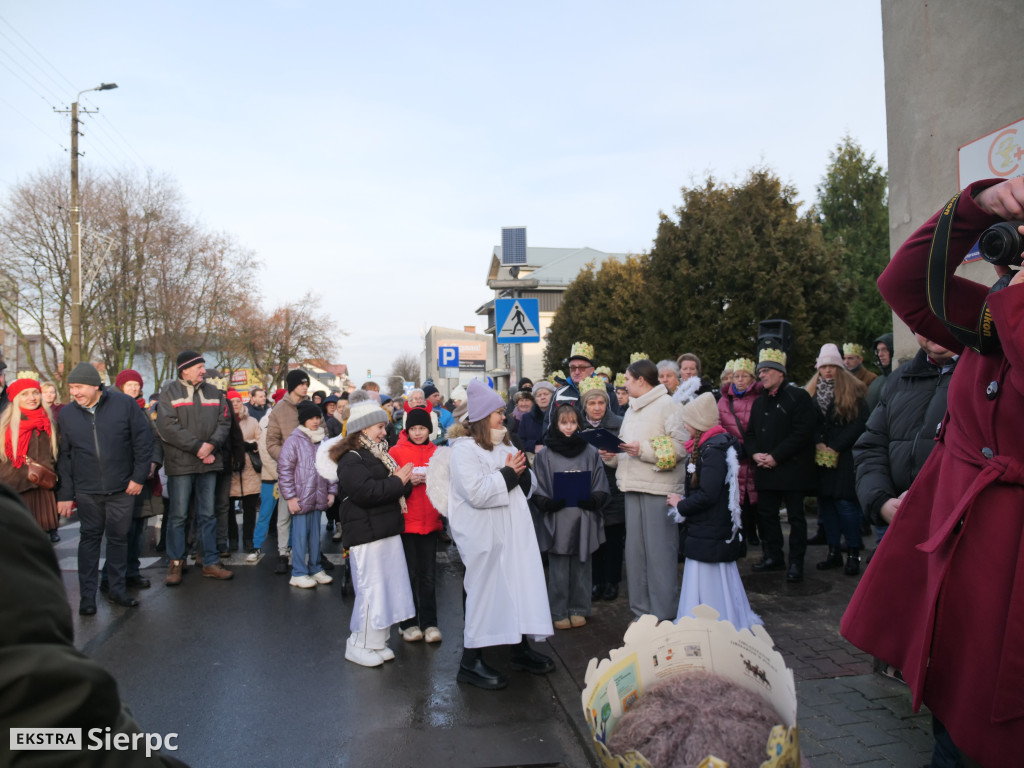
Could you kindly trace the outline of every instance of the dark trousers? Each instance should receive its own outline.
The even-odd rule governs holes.
[[[622,567],[626,532],[624,523],[610,524],[606,523],[604,528],[606,539],[592,556],[593,584],[604,585],[619,584],[622,577]]]
[[[80,595],[83,600],[94,600],[98,586],[99,572],[98,567],[103,537],[106,536],[106,570],[109,580],[111,594],[123,594],[125,590],[128,534],[132,523],[135,498],[124,492],[105,495],[76,494],[80,524],[80,538],[78,552]]]
[[[232,506],[230,498],[231,471],[222,471],[217,475],[214,499],[214,504],[216,523],[216,544],[218,552],[228,552],[229,513]]]
[[[435,586],[436,576],[436,560],[438,532],[434,531],[428,534],[401,534],[410,579],[416,616],[401,622],[399,626],[403,630],[416,625],[423,629],[437,626],[437,612]]]
[[[758,490],[758,522],[761,532],[763,553],[766,558],[784,560],[784,543],[779,512],[784,502],[790,527],[789,550],[789,563],[803,562],[807,545],[807,525],[804,509],[804,493],[800,491],[790,491]]]
[[[260,503],[260,494],[252,494],[239,497],[231,497],[228,515],[228,539],[237,546],[239,538],[238,526],[234,506],[236,500],[241,501],[242,513],[242,541],[246,552],[252,549],[255,525],[257,515]]]

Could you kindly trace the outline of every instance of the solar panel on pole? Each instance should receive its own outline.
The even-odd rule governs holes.
[[[502,265],[523,265],[527,264],[526,247],[526,227],[502,227]]]

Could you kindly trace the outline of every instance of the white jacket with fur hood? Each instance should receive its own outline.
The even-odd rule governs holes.
[[[640,453],[636,458],[623,453],[617,454],[610,464],[617,467],[616,484],[622,492],[638,492],[665,496],[672,492],[683,493],[686,459],[685,443],[690,437],[682,423],[682,405],[673,402],[663,384],[658,384],[642,396],[631,399],[619,431],[619,438],[627,443],[636,441],[640,443]],[[672,439],[677,461],[674,469],[657,471],[655,467],[656,458],[651,439],[666,434]]]

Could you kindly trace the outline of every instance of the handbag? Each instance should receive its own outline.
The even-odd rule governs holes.
[[[257,450],[249,449],[247,452],[251,463],[254,470],[257,474],[261,473],[263,465],[262,460]]]
[[[57,474],[52,470],[25,455],[24,463],[29,481],[43,489],[50,490],[56,485],[57,479]]]

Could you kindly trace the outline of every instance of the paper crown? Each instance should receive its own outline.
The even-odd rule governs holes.
[[[755,371],[755,363],[751,360],[747,358],[738,358],[732,361],[733,367],[732,369],[734,373],[740,371],[744,371],[754,376]]]
[[[614,378],[614,384],[615,388],[625,387],[626,386],[624,373],[617,373]]]
[[[571,348],[570,359],[580,357],[592,362],[594,356],[594,349],[593,345],[582,341],[576,341]]]
[[[609,366],[600,366],[595,369],[595,373],[598,375],[602,375],[610,380],[612,376],[612,372]]]
[[[582,380],[577,386],[577,387],[581,397],[587,392],[595,389],[605,391],[606,383],[601,377],[595,375]]]
[[[723,373],[726,372],[733,372],[735,364],[735,360],[728,360],[724,365],[723,369]]]
[[[560,370],[551,372],[546,379],[553,384],[559,385],[563,384],[566,380],[564,372]]]
[[[857,356],[864,357],[865,353],[864,347],[859,344],[850,342],[852,343],[844,343],[842,348],[844,356],[852,355]]]
[[[210,378],[206,379],[206,383],[210,384],[219,390],[224,391],[228,388],[228,380],[224,377],[217,378]]]
[[[786,353],[781,350],[769,348],[765,348],[759,351],[758,365],[757,368],[771,368],[785,372],[787,358]]]
[[[630,364],[649,358],[647,354],[643,352],[635,352],[630,355]]]

